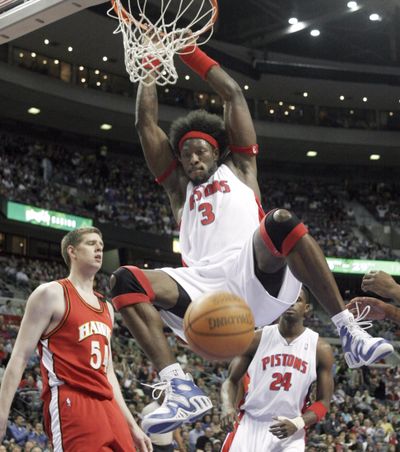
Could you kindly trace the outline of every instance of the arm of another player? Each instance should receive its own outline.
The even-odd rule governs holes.
[[[27,363],[29,359],[33,354],[42,334],[46,331],[52,320],[58,302],[63,302],[63,291],[62,286],[57,283],[53,282],[51,283],[43,284],[33,291],[27,301],[25,312],[21,323],[16,341],[13,348],[12,353],[3,377],[0,392],[0,444],[5,434],[10,408],[16,391],[20,382]]]
[[[221,389],[221,401],[222,405],[221,426],[227,429],[231,428],[234,422],[238,421],[237,414],[237,397],[242,379],[246,372],[254,356],[260,342],[262,330],[256,332],[253,340],[246,354],[236,357],[232,360],[229,366],[227,379],[223,383]]]
[[[186,191],[187,180],[177,161],[171,149],[167,135],[158,125],[158,101],[156,85],[145,86],[144,84],[139,84],[136,101],[136,120],[135,124],[140,140],[148,167],[156,179],[163,187],[166,191],[170,199],[172,210],[176,221],[180,222],[180,211],[183,205]]]
[[[362,282],[361,287],[364,292],[368,291],[373,292],[382,297],[391,299],[399,303],[400,303],[400,286],[388,273],[381,271],[372,271],[364,275]]]
[[[113,389],[114,397],[124,416],[128,424],[138,452],[152,452],[153,448],[149,438],[137,424],[125,402],[121,391],[120,386],[114,371],[112,358],[111,345],[110,343],[110,349],[109,360],[107,368],[107,377]],[[114,315],[112,307],[108,305],[113,324],[114,322]]]
[[[367,320],[389,320],[400,325],[400,308],[387,303],[381,300],[371,297],[354,297],[346,307],[356,316],[360,313],[367,307],[371,308],[365,318]]]
[[[187,449],[182,436],[181,433],[181,428],[177,428],[177,429],[173,431],[173,437],[177,445],[177,449],[181,452],[186,452],[187,450]]]
[[[334,387],[333,368],[334,359],[331,346],[320,338],[317,345],[317,400],[308,407],[304,413],[296,418],[291,419],[281,416],[275,418],[278,422],[270,427],[270,432],[280,439],[287,438],[302,428],[307,427],[320,421],[325,415],[329,409]]]

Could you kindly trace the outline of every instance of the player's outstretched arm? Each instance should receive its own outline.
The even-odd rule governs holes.
[[[373,292],[380,296],[385,298],[392,299],[400,304],[400,286],[388,273],[381,271],[372,271],[364,275],[361,287],[364,292]]]
[[[164,188],[169,196],[174,216],[178,222],[180,219],[180,210],[183,206],[187,181],[180,168],[170,146],[168,138],[164,131],[158,125],[158,102],[156,85],[146,86],[143,84],[139,84],[136,101],[136,120],[135,124],[140,140],[148,167],[157,180]]]
[[[109,359],[107,369],[107,377],[113,389],[114,397],[127,422],[135,444],[136,448],[138,452],[152,452],[153,450],[152,444],[150,439],[139,426],[133,417],[132,414],[127,406],[123,397],[119,383],[114,370],[112,358],[111,345],[110,346]],[[109,306],[109,311],[112,318],[112,322],[114,323],[113,307]]]
[[[292,419],[282,416],[278,416],[274,418],[277,422],[270,426],[270,432],[281,440],[292,435],[297,431],[320,421],[325,415],[329,409],[331,397],[333,393],[334,383],[332,369],[334,361],[332,350],[329,344],[319,338],[317,349],[317,399],[314,403],[310,405],[302,415]]]
[[[370,309],[368,313],[365,317],[366,320],[389,320],[400,325],[400,308],[394,306],[376,298],[370,297],[354,297],[346,307],[356,316],[360,313],[367,307]]]
[[[181,56],[182,61],[210,84],[213,89],[224,101],[225,111],[224,115],[225,119],[225,124],[231,147],[233,163],[246,175],[250,174],[255,177],[257,172],[255,147],[257,140],[255,130],[247,102],[239,85],[216,61],[210,58],[199,48],[196,46],[194,52],[189,52]]]
[[[254,356],[260,342],[262,331],[257,331],[249,348],[245,354],[234,358],[231,362],[229,366],[227,379],[223,383],[221,389],[222,414],[221,417],[221,426],[227,429],[232,428],[233,422],[238,421],[237,414],[237,402],[241,381],[247,370]]]
[[[62,286],[54,282],[41,285],[34,291],[28,299],[25,312],[20,327],[16,341],[9,361],[3,377],[0,389],[0,444],[6,432],[8,416],[13,399],[20,382],[27,363],[29,359],[33,354],[42,334],[46,331],[52,320],[57,298],[63,296],[63,291]]]

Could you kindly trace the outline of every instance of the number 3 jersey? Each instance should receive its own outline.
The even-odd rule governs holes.
[[[100,310],[85,302],[73,285],[68,279],[56,281],[63,286],[65,306],[65,313],[59,325],[47,334],[42,336],[39,345],[39,353],[41,357],[41,370],[43,381],[43,387],[42,398],[46,397],[50,391],[53,395],[58,386],[64,384],[95,397],[112,400],[113,391],[106,374],[110,352],[110,341],[112,330],[112,321],[107,302],[99,298]]]
[[[238,177],[223,163],[211,177],[205,183],[195,186],[192,182],[188,183],[180,230],[180,243],[183,262],[189,266],[219,265],[240,251],[246,241],[255,231],[264,215],[260,205],[256,198],[254,191],[238,179]]]
[[[311,384],[316,380],[316,360],[318,333],[306,328],[304,332],[289,344],[281,335],[277,324],[264,327],[262,333],[260,343],[255,355],[248,368],[249,384],[244,404],[241,408],[247,414],[259,421],[272,421],[274,416],[284,416],[291,418],[301,415],[306,402]]]

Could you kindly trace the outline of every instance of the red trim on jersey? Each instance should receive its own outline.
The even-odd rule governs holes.
[[[182,259],[181,258],[183,268],[184,267],[188,267],[188,266],[184,260]]]
[[[255,198],[258,208],[259,220],[260,224],[261,222],[265,216],[265,213],[262,206],[260,199],[255,194]]]
[[[64,299],[65,307],[65,311],[63,316],[59,323],[50,331],[46,334],[43,334],[40,338],[44,340],[47,339],[52,335],[55,333],[63,326],[67,319],[70,312],[71,307],[70,306],[70,300],[68,291],[64,284],[65,279],[56,281],[58,283],[63,287]]]
[[[172,173],[176,168],[178,165],[178,160],[176,159],[174,159],[162,174],[156,178],[155,179],[156,183],[160,184],[161,185]]]
[[[308,233],[308,230],[306,226],[302,223],[300,223],[293,229],[285,239],[282,244],[282,255],[287,256],[295,245],[304,235]]]
[[[186,140],[196,138],[202,139],[206,141],[215,148],[219,150],[219,146],[218,143],[215,138],[208,134],[203,132],[199,131],[192,130],[183,135],[179,141],[178,147],[180,152]]]
[[[260,228],[259,228],[261,236],[265,244],[272,254],[277,257],[281,257],[284,255],[278,251],[269,236],[266,229],[265,225],[265,221],[268,215],[272,214],[276,209],[273,210],[269,211],[265,216],[261,223]]]
[[[241,411],[238,416],[239,422],[235,422],[234,425],[233,430],[227,434],[221,449],[221,452],[229,452],[230,448],[231,448],[233,441],[238,429],[240,421],[241,421],[244,416],[245,412]]]
[[[66,279],[64,279],[66,285],[68,289],[73,291],[84,305],[97,313],[103,313],[104,311],[104,304],[103,300],[99,300],[99,298],[96,294],[96,292],[94,292],[94,293],[98,299],[99,303],[99,308],[97,308],[88,303],[79,293],[78,291],[72,283],[67,277]]]
[[[245,146],[236,146],[231,144],[230,143],[229,148],[232,153],[237,153],[255,156],[259,153],[259,148],[258,144],[256,144]]]

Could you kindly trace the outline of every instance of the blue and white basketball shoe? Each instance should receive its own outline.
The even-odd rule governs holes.
[[[157,399],[165,390],[165,397],[161,406],[153,412],[145,416],[142,421],[142,427],[146,434],[165,433],[174,430],[185,422],[192,422],[201,417],[212,408],[212,402],[194,382],[190,374],[186,374],[186,378],[174,378],[169,381],[159,383],[153,386],[153,397]],[[160,391],[159,396],[155,396],[155,391]]]
[[[394,351],[393,346],[386,340],[382,338],[374,338],[364,330],[372,325],[371,321],[362,320],[367,316],[369,309],[366,312],[364,311],[355,318],[353,317],[338,327],[338,331],[341,339],[346,362],[349,368],[358,368],[365,365],[369,365],[380,360]]]

